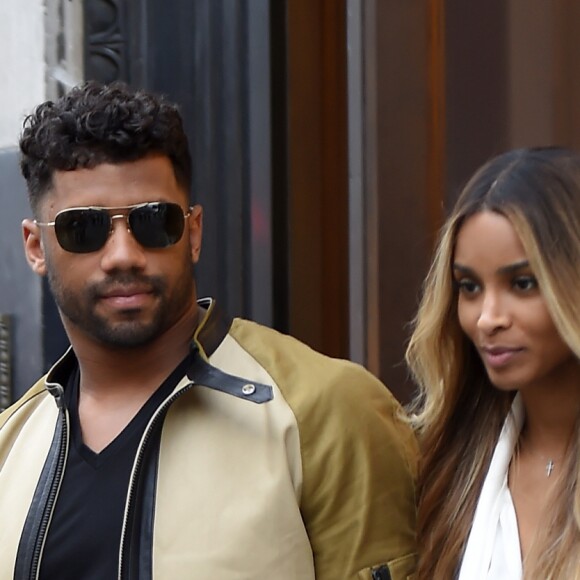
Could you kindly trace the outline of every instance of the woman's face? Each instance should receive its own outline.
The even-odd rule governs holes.
[[[507,390],[534,388],[558,384],[564,381],[578,381],[580,374],[576,358],[560,336],[553,322],[521,242],[510,221],[499,213],[483,211],[467,219],[458,232],[453,263],[453,275],[458,291],[458,315],[461,328],[473,343],[481,357],[491,381],[497,388]]]

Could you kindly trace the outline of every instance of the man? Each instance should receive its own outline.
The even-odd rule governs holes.
[[[176,579],[320,580],[406,578],[414,566],[414,436],[398,417],[399,407],[385,387],[359,366],[320,355],[294,339],[248,321],[226,318],[212,298],[197,301],[192,267],[199,259],[202,234],[202,209],[189,204],[192,162],[178,109],[159,97],[122,86],[87,83],[55,102],[44,103],[26,121],[20,144],[34,220],[23,221],[25,253],[33,272],[47,277],[72,347],[32,389],[0,417],[0,578],[47,580]]]

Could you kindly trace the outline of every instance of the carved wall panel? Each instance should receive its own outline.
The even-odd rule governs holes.
[[[128,61],[128,34],[127,19],[128,3],[121,0],[86,0],[85,5],[85,78],[108,83],[117,80],[130,81]]]

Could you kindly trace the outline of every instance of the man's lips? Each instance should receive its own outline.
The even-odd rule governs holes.
[[[100,293],[101,298],[120,298],[143,294],[151,294],[153,290],[149,287],[141,286],[129,286],[127,287],[118,287],[107,290]]]
[[[148,286],[129,286],[127,287],[120,287],[112,288],[100,293],[100,299],[107,304],[117,308],[128,309],[133,309],[141,307],[155,295],[152,288]]]
[[[485,363],[490,367],[495,368],[500,368],[506,366],[512,362],[525,349],[518,347],[494,346],[493,347],[487,346],[483,346],[480,350]]]

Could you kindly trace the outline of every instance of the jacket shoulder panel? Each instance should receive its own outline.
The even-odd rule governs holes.
[[[0,431],[13,415],[14,415],[22,408],[33,403],[33,406],[39,402],[32,399],[38,398],[38,395],[47,394],[44,381],[46,377],[42,377],[19,399],[1,413],[0,414]]]
[[[232,336],[227,335],[209,358],[210,365],[224,373],[242,377],[252,385],[271,385],[273,397],[261,404],[255,404],[221,389],[209,387],[202,382],[194,384],[171,405],[163,425],[158,462],[158,476],[156,490],[154,577],[175,578],[186,569],[190,577],[201,578],[219,577],[262,578],[273,576],[286,579],[315,580],[311,546],[300,508],[302,477],[299,438],[295,416],[269,373]],[[269,549],[264,550],[265,538]]]

